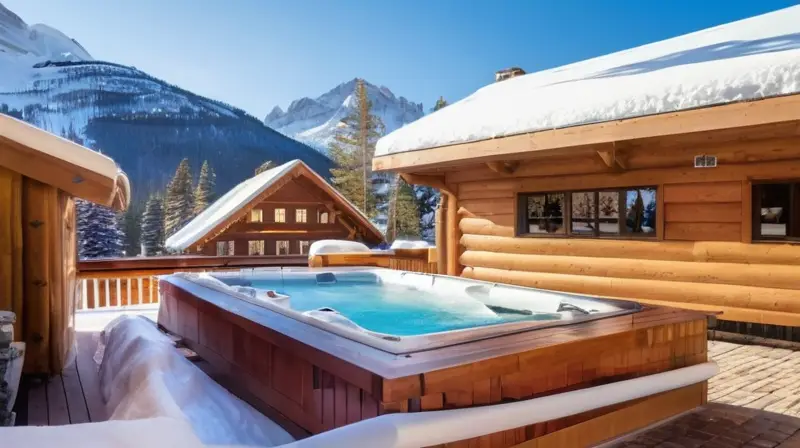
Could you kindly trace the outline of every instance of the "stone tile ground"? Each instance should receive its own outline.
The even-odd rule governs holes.
[[[610,446],[624,448],[657,447],[662,448],[737,448],[741,447],[768,448],[800,448],[800,351],[753,345],[740,345],[726,342],[709,341],[709,355],[720,366],[720,373],[710,380],[708,392],[709,404],[697,410],[654,428],[624,439]]]

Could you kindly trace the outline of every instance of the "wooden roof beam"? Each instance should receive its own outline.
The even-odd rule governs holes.
[[[607,167],[611,170],[626,170],[627,168],[626,159],[625,161],[624,153],[616,148],[616,144],[615,143],[611,149],[603,150],[598,150],[597,153],[603,161]]]
[[[520,164],[520,161],[491,161],[486,163],[487,167],[496,173],[501,174],[512,174],[516,171]]]
[[[439,191],[449,195],[450,196],[455,196],[453,192],[446,184],[443,176],[418,175],[407,173],[403,173],[399,175],[410,185],[420,185],[427,186],[438,189]]]

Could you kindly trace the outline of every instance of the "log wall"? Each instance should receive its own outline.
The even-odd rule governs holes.
[[[76,289],[76,249],[74,203],[71,197],[55,188],[0,167],[0,309],[16,312],[15,338],[26,342],[25,371],[29,373],[56,373],[62,369],[73,340],[72,319]]]
[[[768,128],[753,134],[731,133],[719,141],[704,141],[702,134],[668,142],[657,139],[642,140],[618,151],[625,168],[610,169],[599,156],[556,157],[522,161],[512,174],[494,172],[486,164],[447,170],[444,179],[458,192],[459,218],[447,222],[460,228],[461,276],[580,293],[633,299],[656,304],[678,306],[699,310],[724,312],[722,319],[800,327],[800,282],[795,274],[800,256],[800,246],[787,243],[752,243],[752,182],[800,178],[800,137],[771,138]],[[644,186],[657,186],[657,238],[650,241],[545,237],[516,237],[516,198],[519,193]],[[717,154],[719,167],[699,170],[692,167],[694,154]]]

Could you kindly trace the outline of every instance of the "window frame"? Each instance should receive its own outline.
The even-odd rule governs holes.
[[[283,255],[289,255],[291,254],[291,250],[290,241],[288,240],[277,240],[275,241],[276,245],[276,255],[282,255],[280,251],[281,243],[285,243],[286,249],[286,253],[284,254]]]
[[[229,241],[228,242],[228,256],[235,256],[235,241],[233,240]]]
[[[795,226],[800,226],[800,223],[794,223],[790,220],[792,215],[791,210],[792,204],[796,201],[795,196],[795,190],[800,188],[800,179],[777,179],[775,180],[765,180],[753,181],[751,185],[751,215],[752,227],[751,238],[753,242],[760,243],[786,243],[795,244],[800,243],[800,236],[789,236]],[[777,184],[789,185],[789,212],[786,219],[786,236],[775,236],[769,235],[765,236],[761,234],[761,216],[760,211],[762,210],[760,189],[765,185],[774,185]]]
[[[262,223],[263,221],[263,209],[257,209],[255,208],[250,210],[249,218],[249,222],[254,223]],[[258,219],[255,218],[256,213],[258,215]]]
[[[296,209],[295,210],[295,223],[303,223],[303,224],[307,223],[308,219],[307,220],[308,214],[307,209],[305,208],[298,208]],[[301,215],[302,216],[302,220],[298,219]]]
[[[323,224],[329,224],[330,222],[330,215],[328,211],[319,211],[317,219],[318,223]],[[323,221],[323,215],[325,219]]]
[[[308,253],[308,249],[310,248],[311,242],[308,240],[298,240],[298,246],[299,254],[302,255],[307,255]],[[303,245],[305,242],[306,248],[305,252],[303,249]]]
[[[274,211],[273,216],[275,224],[276,223],[286,223],[286,208],[275,208]],[[279,215],[281,219],[279,221]]]
[[[515,237],[528,238],[565,238],[588,239],[636,240],[655,241],[659,240],[658,225],[664,225],[659,220],[658,215],[663,212],[659,209],[658,195],[662,193],[658,185],[640,185],[636,186],[601,188],[573,189],[526,192],[520,192],[516,193],[515,214]],[[562,205],[563,233],[531,233],[527,231],[528,222],[527,211],[527,198],[534,195],[559,194],[564,195],[564,204]],[[656,207],[655,227],[653,232],[647,233],[636,233],[628,231],[626,223],[627,210],[627,202],[626,191],[640,189],[653,189],[656,193],[655,201]],[[595,211],[594,215],[595,229],[592,234],[582,233],[572,233],[572,201],[574,193],[594,193],[594,203]],[[600,219],[599,210],[599,194],[604,192],[616,192],[619,196],[617,200],[619,205],[624,205],[623,209],[618,211],[619,234],[600,233],[599,223]]]
[[[228,252],[228,242],[226,241],[217,241],[216,244],[216,256],[220,257],[223,256],[227,256]]]
[[[265,240],[248,240],[248,256],[261,256],[265,255]],[[253,253],[253,245],[258,246],[257,249],[260,249],[259,253]]]

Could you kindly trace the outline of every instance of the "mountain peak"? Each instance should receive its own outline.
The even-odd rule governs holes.
[[[31,59],[36,62],[51,61],[55,62],[76,61],[89,61],[93,60],[92,56],[78,43],[61,32],[47,25],[37,24],[29,26],[17,15],[0,3],[0,52],[8,55]]]
[[[409,101],[403,97],[396,97],[388,87],[375,85],[362,78],[357,77],[342,83],[316,98],[304,97],[293,101],[285,113],[276,107],[263,119],[266,125],[288,136],[301,141],[325,153],[336,132],[337,124],[352,111],[353,105],[352,97],[358,82],[363,81],[369,98],[372,103],[373,113],[382,119],[387,133],[424,116],[423,104]],[[277,115],[276,108],[282,113]]]
[[[273,121],[281,117],[284,113],[282,109],[278,106],[276,105],[265,118],[265,121]]]

